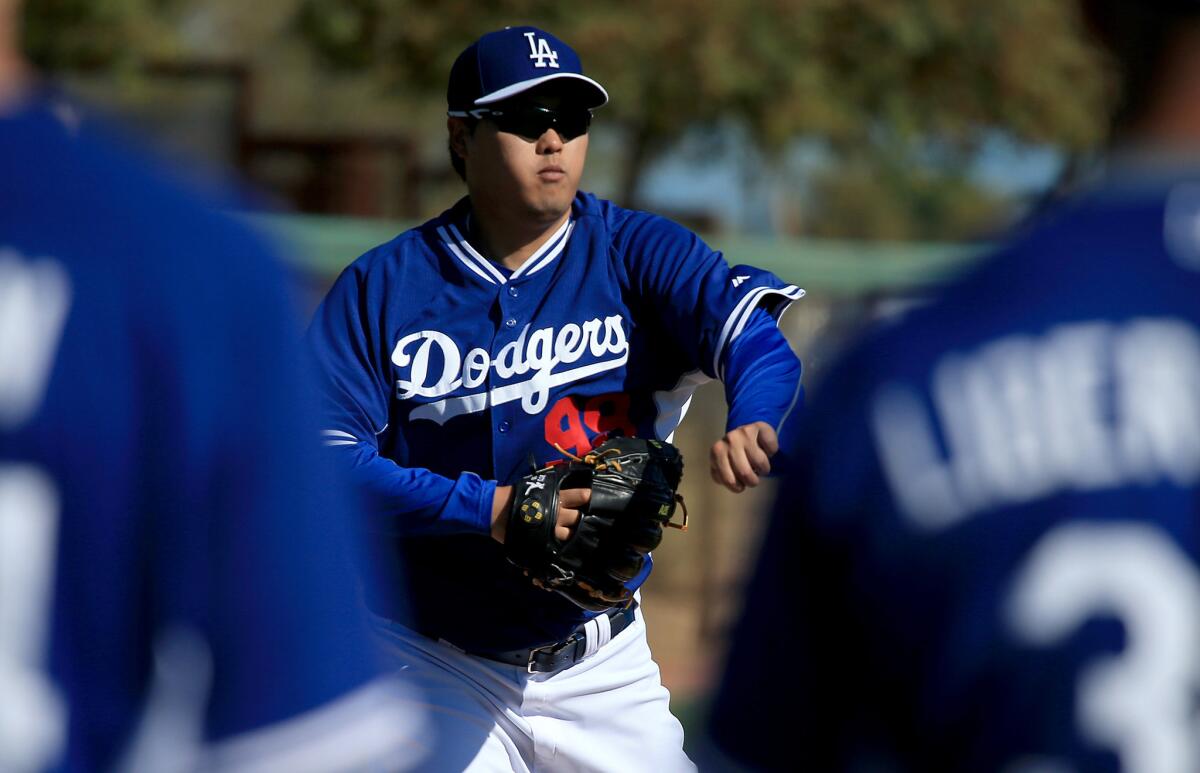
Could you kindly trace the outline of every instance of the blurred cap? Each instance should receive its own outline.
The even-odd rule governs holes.
[[[1114,16],[1136,14],[1144,17],[1165,19],[1186,18],[1200,14],[1200,0],[1080,0],[1085,14]]]
[[[1178,25],[1189,24],[1200,18],[1200,0],[1078,0],[1086,25],[1099,41],[1121,58],[1126,66],[1141,66],[1151,64],[1160,49],[1168,42],[1167,37]]]
[[[577,86],[578,95],[585,106],[592,108],[604,105],[608,100],[608,94],[600,84],[584,75],[580,59],[574,50],[553,35],[531,26],[511,27],[485,34],[461,53],[452,66],[447,93],[448,108],[452,111],[464,111],[498,102],[558,78]]]

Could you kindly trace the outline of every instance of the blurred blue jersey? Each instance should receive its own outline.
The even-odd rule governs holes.
[[[322,466],[294,318],[278,269],[254,240],[167,183],[113,138],[77,128],[47,102],[35,100],[0,116],[0,770],[172,770],[197,765],[218,769],[337,770],[374,762],[400,768],[413,720],[398,686],[379,677],[358,610],[351,510]]]
[[[818,389],[797,472],[784,486],[749,590],[709,729],[723,751],[743,764],[762,769],[953,771],[1200,771],[1200,302],[1200,182],[1126,179],[1062,207],[924,309],[863,341]]]

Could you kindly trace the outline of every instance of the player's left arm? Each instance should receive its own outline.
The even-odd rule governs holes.
[[[756,486],[772,471],[772,459],[779,452],[785,427],[791,429],[795,425],[794,417],[803,404],[801,364],[770,314],[765,309],[755,308],[744,329],[727,350],[722,371],[726,397],[729,408],[725,435],[714,443],[710,450],[710,473],[714,481],[735,492]]]
[[[713,479],[736,493],[756,484],[771,470],[771,458],[779,449],[780,428],[801,402],[800,364],[776,324],[789,305],[804,295],[803,290],[766,271],[747,265],[728,266],[723,256],[690,231],[666,219],[644,213],[632,213],[617,229],[614,247],[623,256],[632,287],[639,296],[650,301],[675,345],[695,370],[725,383],[729,414],[726,434],[711,447],[710,468]]]

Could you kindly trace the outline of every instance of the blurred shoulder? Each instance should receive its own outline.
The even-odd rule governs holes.
[[[836,371],[842,381],[857,383],[924,374],[947,352],[969,349],[1006,336],[1038,335],[1063,323],[1128,319],[1137,315],[1175,314],[1193,318],[1185,299],[1174,298],[1181,288],[1200,290],[1200,175],[1196,178],[1122,177],[1060,202],[1014,229],[957,277],[928,291],[926,301],[891,321],[877,325],[846,353]]]
[[[155,154],[149,142],[104,119],[86,113],[49,93],[40,93],[0,118],[0,188],[13,203],[3,220],[10,239],[31,253],[50,255],[80,274],[127,282],[132,290],[189,297],[189,302],[199,303],[206,295],[213,298],[278,281],[280,271],[265,240],[232,214],[239,202],[237,190],[202,186]]]

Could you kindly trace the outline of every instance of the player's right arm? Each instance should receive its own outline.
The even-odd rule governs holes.
[[[342,467],[348,470],[351,481],[363,494],[372,514],[372,529],[401,536],[467,533],[495,535],[496,513],[500,501],[512,495],[497,491],[496,482],[465,471],[453,479],[422,468],[404,467],[380,453],[378,439],[387,427],[390,386],[387,357],[391,347],[381,337],[385,289],[378,275],[368,270],[369,261],[361,259],[350,266],[335,283],[316,312],[306,337],[317,371],[323,409],[323,441]]]

